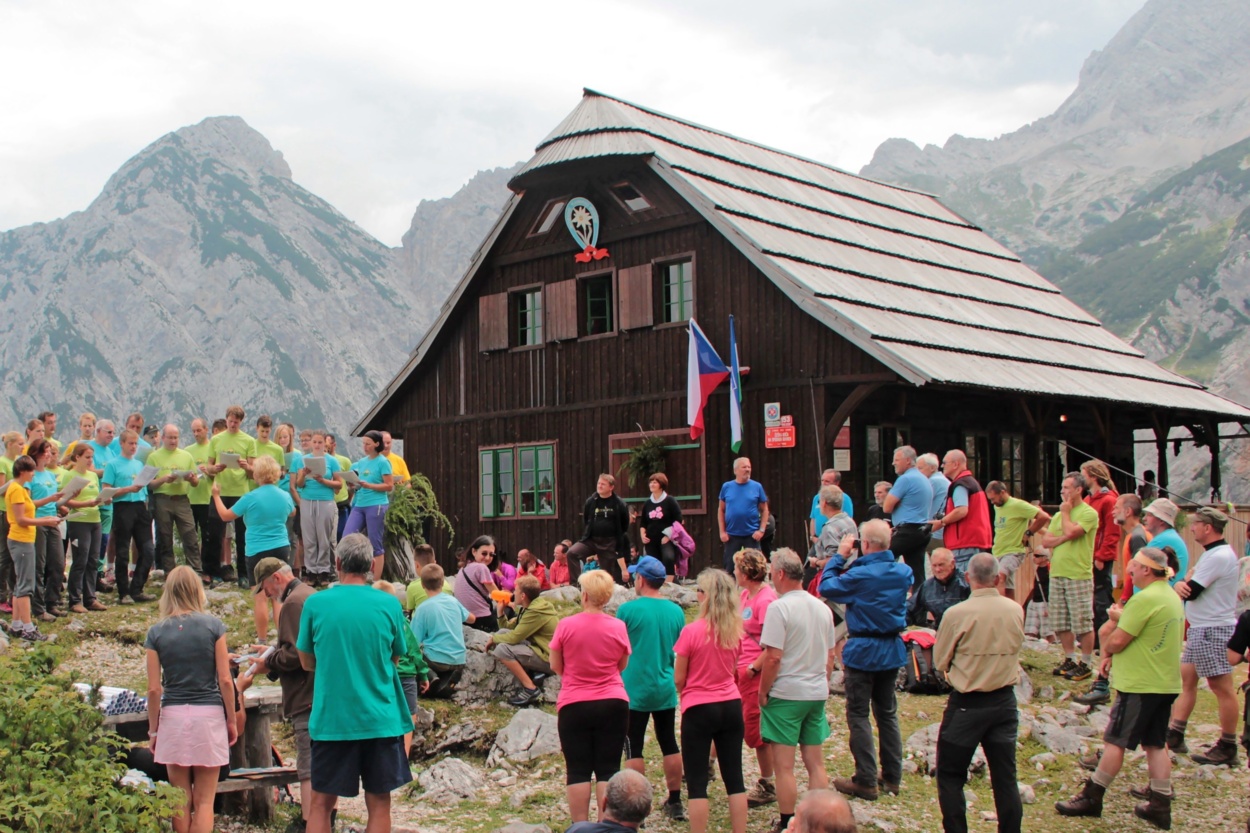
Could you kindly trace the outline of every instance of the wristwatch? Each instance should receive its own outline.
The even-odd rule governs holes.
[[[753,664],[749,664],[748,669],[752,676],[757,676],[760,672],[760,670],[756,668]]]

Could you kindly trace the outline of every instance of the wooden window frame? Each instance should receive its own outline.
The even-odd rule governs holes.
[[[558,503],[556,485],[556,453],[554,441],[546,443],[530,443],[516,446],[517,473],[516,486],[516,503],[518,512],[517,517],[524,518],[542,518],[557,517]],[[524,497],[527,490],[522,486],[522,476],[526,470],[522,461],[525,452],[533,452],[535,457],[534,471],[535,475],[535,488],[531,490],[535,497],[535,507],[540,506],[537,499],[542,490],[538,488],[537,480],[540,473],[547,470],[540,467],[538,461],[539,453],[543,450],[550,450],[551,458],[550,474],[551,478],[551,511],[545,512],[537,510],[528,513],[524,508]]]
[[[622,209],[631,215],[639,214],[654,210],[656,207],[655,203],[649,198],[630,179],[622,179],[614,182],[606,187],[612,197]],[[623,186],[631,188],[648,204],[643,208],[631,208],[623,198],[617,193],[617,189]]]
[[[568,195],[562,197],[552,198],[545,202],[526,237],[528,239],[544,236],[555,230],[556,226],[560,225],[563,218],[563,211],[572,197]],[[555,203],[560,203],[560,213],[549,229],[541,230],[544,221],[548,216],[552,207]]]
[[[697,273],[696,254],[693,250],[655,259],[652,262],[655,275],[656,290],[653,296],[661,314],[654,317],[656,329],[685,328],[694,317],[697,303],[696,277]],[[689,315],[685,320],[668,322],[663,320],[666,307],[664,300],[664,292],[667,285],[667,266],[686,261],[690,263],[690,285],[691,295]]]
[[[578,283],[578,340],[586,341],[616,337],[619,333],[620,316],[618,307],[619,291],[617,284],[617,273],[615,268],[608,268],[576,275]],[[588,294],[590,282],[599,280],[607,277],[611,293],[610,303],[612,320],[612,328],[602,333],[590,334],[583,331],[588,329],[589,319],[589,301]]]
[[[541,282],[510,289],[508,293],[509,343],[511,351],[524,351],[542,348],[546,345],[547,333],[546,310],[544,286]],[[525,296],[536,293],[538,297],[539,311],[537,330],[540,337],[536,343],[525,344],[521,342],[521,335],[522,329],[519,319],[519,300]],[[536,328],[530,327],[531,332]]]
[[[517,471],[515,445],[481,447],[478,449],[479,465],[477,488],[478,515],[481,520],[508,520],[517,517],[516,495],[517,489]],[[487,512],[483,511],[483,501],[485,497],[483,487],[487,474],[482,464],[485,455],[492,454],[492,469],[489,476],[493,478],[492,506],[496,505],[494,501],[502,495],[497,478],[500,470],[498,464],[499,454],[507,450],[511,456],[512,487],[511,492],[512,502],[510,512],[505,514],[498,510]]]
[[[665,430],[612,434],[608,436],[609,472],[618,472],[625,456],[636,443],[646,437],[655,436],[666,438],[666,448],[694,451],[697,447],[699,460],[697,486],[699,491],[697,504],[691,502],[695,496],[689,493],[689,489],[683,489],[681,495],[674,494],[684,515],[706,515],[712,502],[709,497],[707,487],[707,448],[704,440],[706,433],[696,440],[690,440],[690,431],[687,427]],[[627,505],[635,505],[644,502],[648,497],[645,483],[633,488],[642,488],[643,495],[636,497],[621,497]],[[617,474],[617,493],[623,492],[627,488]]]
[[[559,505],[558,490],[559,484],[558,463],[559,457],[558,440],[553,439],[530,442],[484,446],[478,447],[479,469],[476,491],[477,501],[477,513],[479,521],[501,522],[523,520],[559,520]],[[552,455],[551,478],[552,511],[548,513],[531,512],[523,513],[521,507],[521,450],[536,450],[549,447]],[[501,452],[509,452],[512,462],[511,514],[487,514],[483,512],[483,495],[482,488],[484,477],[482,466],[483,455],[490,453],[496,460]],[[500,492],[496,491],[494,495],[497,499]]]

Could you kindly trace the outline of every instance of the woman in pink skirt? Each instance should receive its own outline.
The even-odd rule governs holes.
[[[167,766],[171,783],[187,793],[187,805],[172,821],[176,833],[211,833],[214,821],[213,806],[220,767],[229,763],[229,747],[236,742],[235,700],[225,637],[226,627],[218,618],[204,612],[205,596],[200,578],[186,565],[175,568],[167,578],[160,601],[160,621],[149,629],[145,641],[148,683],[149,742],[156,762]]]

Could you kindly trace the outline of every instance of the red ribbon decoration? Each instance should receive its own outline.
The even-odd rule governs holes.
[[[593,260],[598,261],[609,257],[609,253],[607,249],[596,248],[592,245],[587,245],[583,251],[575,256],[575,262],[580,263],[589,263]]]

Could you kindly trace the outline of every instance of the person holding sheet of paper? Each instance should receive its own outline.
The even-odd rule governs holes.
[[[381,453],[385,442],[379,431],[369,431],[362,438],[362,446],[365,456],[350,466],[358,480],[358,487],[344,532],[344,536],[366,530],[374,551],[374,558],[372,574],[375,579],[382,578],[384,562],[384,519],[389,503],[388,493],[393,490],[393,475],[390,461]]]
[[[68,600],[72,612],[102,611],[108,609],[97,599],[96,582],[101,542],[100,490],[98,478],[93,469],[95,451],[88,443],[77,443],[69,455],[70,468],[61,475],[60,483],[64,496],[64,505],[71,510],[66,519],[66,530],[71,561],[69,577]]]
[[[144,475],[145,465],[136,458],[139,439],[138,432],[127,428],[120,436],[121,455],[107,463],[103,480],[104,486],[117,489],[113,496],[114,516],[112,537],[114,541],[116,556],[116,582],[120,605],[151,601],[156,597],[144,593],[143,589],[153,567],[154,547],[152,536],[152,520],[147,504],[147,484],[151,479],[150,475]],[[133,576],[127,575],[131,540],[137,542],[138,550]]]
[[[300,506],[299,517],[304,545],[304,566],[308,581],[314,586],[330,583],[334,578],[333,551],[336,540],[337,512],[335,494],[343,482],[339,476],[340,466],[336,458],[326,453],[326,437],[324,431],[316,430],[311,433],[311,453],[303,456],[293,464],[291,479],[299,495]]]
[[[194,458],[189,452],[179,447],[180,431],[176,425],[166,424],[161,433],[161,445],[148,456],[147,465],[157,470],[156,477],[148,484],[154,493],[155,518],[162,563],[160,567],[168,573],[176,566],[173,554],[173,529],[176,524],[186,563],[200,576],[202,583],[208,585],[211,581],[203,567],[199,540],[189,496],[190,487],[198,485],[200,479]]]
[[[241,467],[239,461],[254,457],[254,439],[240,429],[246,413],[240,405],[230,405],[226,411],[226,429],[210,439],[209,464],[206,473],[215,478],[214,482],[225,506],[229,508],[249,491],[248,473]],[[244,563],[247,531],[246,523],[240,519],[234,526],[235,553],[234,564],[240,586],[249,586]],[[234,578],[227,562],[222,579],[228,581]]]

